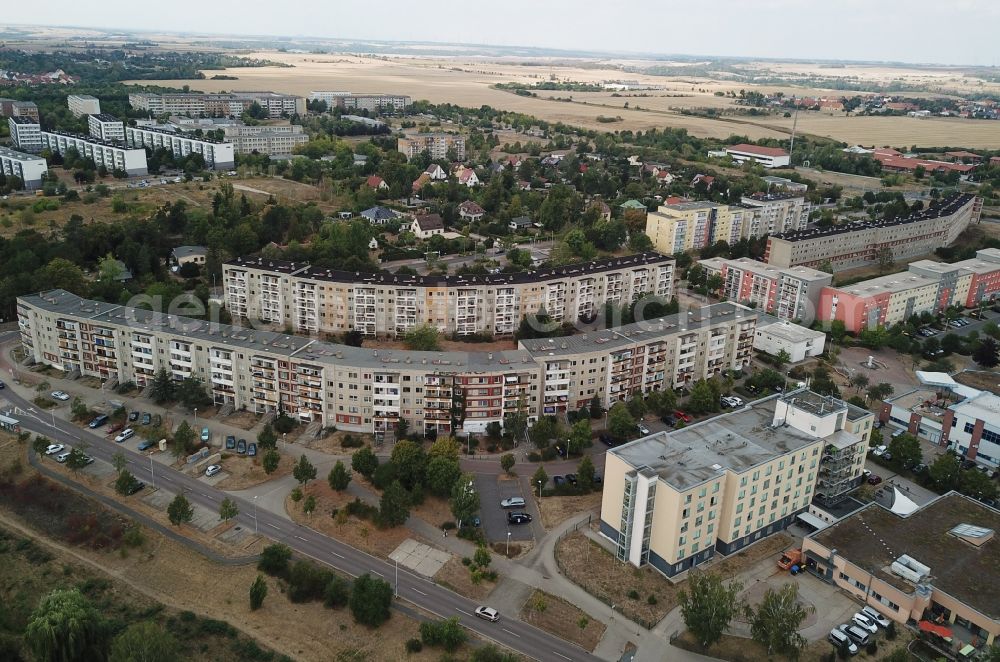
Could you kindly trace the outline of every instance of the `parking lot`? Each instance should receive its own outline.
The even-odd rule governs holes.
[[[535,502],[531,495],[526,493],[520,480],[514,479],[499,480],[497,475],[476,475],[476,487],[480,495],[480,516],[482,528],[487,539],[493,543],[507,540],[507,531],[511,533],[510,541],[529,541],[535,539],[534,527],[540,526],[540,519]],[[533,520],[530,524],[507,526],[507,512],[518,510],[530,514]],[[525,499],[525,507],[516,509],[503,509],[500,505],[501,500],[510,497],[521,497]]]

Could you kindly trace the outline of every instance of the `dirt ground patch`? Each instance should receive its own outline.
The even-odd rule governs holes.
[[[462,563],[460,559],[453,557],[434,575],[434,580],[439,584],[470,599],[482,601],[491,594],[497,583],[483,579],[478,585],[472,581],[470,569]]]
[[[983,371],[974,371],[970,370],[955,374],[954,379],[958,382],[964,385],[983,390],[989,391],[1000,396],[1000,374],[995,372]]]
[[[277,469],[270,475],[266,474],[262,466],[262,453],[258,452],[258,456],[248,457],[231,454],[223,454],[222,465],[223,471],[230,474],[215,485],[219,489],[230,491],[242,490],[265,482],[278,479],[291,474],[296,458],[293,454],[284,453],[280,448],[277,450],[281,458]]]
[[[520,615],[524,620],[546,631],[579,645],[587,651],[593,651],[602,638],[606,628],[604,624],[590,618],[581,610],[563,599],[536,589],[521,608]]]
[[[220,420],[223,424],[248,430],[252,429],[260,420],[260,415],[252,413],[248,411],[236,411]]]
[[[547,529],[553,528],[568,518],[581,513],[598,511],[601,503],[602,493],[596,492],[587,495],[579,496],[545,496],[539,502],[539,509],[543,526]]]
[[[716,557],[707,564],[700,566],[703,570],[716,573],[725,578],[733,577],[745,571],[766,557],[774,556],[776,561],[779,553],[791,547],[794,540],[788,533],[781,532],[764,539],[752,546],[727,557]]]
[[[308,439],[301,442],[308,448],[326,453],[332,455],[344,455],[349,456],[359,449],[359,447],[349,447],[345,448],[342,443],[345,438],[349,436],[355,439],[359,439],[367,445],[372,446],[374,440],[372,435],[357,433],[350,433],[342,431],[338,431],[322,437]],[[350,463],[346,462],[348,468]]]
[[[649,628],[659,621],[677,604],[676,588],[650,568],[636,568],[628,564],[619,563],[609,552],[578,531],[557,542],[555,554],[561,572],[572,581],[609,605],[614,604],[627,617]],[[649,596],[655,596],[655,604],[649,604]],[[636,597],[629,597],[629,591],[635,591]]]
[[[423,503],[417,506],[411,506],[410,511],[412,516],[415,516],[436,527],[441,527],[445,522],[454,521],[454,517],[451,512],[447,499],[434,496],[425,496]]]

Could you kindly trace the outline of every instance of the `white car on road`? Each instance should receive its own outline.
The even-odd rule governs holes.
[[[115,442],[120,443],[130,438],[134,435],[134,430],[130,428],[127,428],[117,435],[114,440]]]
[[[45,451],[45,455],[54,455],[63,451],[66,447],[62,444],[52,444],[47,447]]]
[[[494,608],[486,606],[478,606],[475,611],[476,616],[491,622],[497,622],[499,619],[499,612]]]
[[[57,390],[51,393],[51,397],[57,400],[66,401],[70,399],[69,395],[62,391]]]

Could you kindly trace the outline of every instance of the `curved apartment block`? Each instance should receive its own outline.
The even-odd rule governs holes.
[[[652,320],[570,337],[521,341],[517,349],[497,352],[422,352],[361,348],[83,299],[61,289],[18,298],[17,310],[21,341],[29,358],[72,373],[97,377],[111,384],[130,382],[144,388],[162,368],[175,379],[199,378],[217,406],[261,413],[282,411],[303,421],[355,431],[389,435],[401,419],[426,435],[483,432],[488,424],[521,413],[530,420],[586,407],[595,396],[607,407],[636,393],[676,387],[749,364],[757,318],[755,311],[728,302]]]
[[[429,324],[446,334],[512,336],[525,316],[544,309],[554,321],[565,322],[591,318],[608,302],[622,306],[647,293],[670,298],[674,292],[674,258],[652,252],[545,270],[481,276],[403,276],[386,273],[361,273],[333,270],[260,257],[238,258],[223,264],[223,278],[226,308],[235,317],[288,326],[298,333],[340,333],[355,330],[367,336],[398,336],[421,324]]]

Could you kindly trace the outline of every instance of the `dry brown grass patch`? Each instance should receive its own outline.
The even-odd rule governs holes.
[[[547,529],[553,528],[570,517],[583,513],[595,512],[599,510],[602,496],[601,492],[596,492],[580,496],[546,496],[539,500],[539,508],[543,526]]]
[[[230,475],[219,481],[214,487],[229,491],[239,491],[269,481],[278,479],[291,474],[296,459],[293,455],[284,453],[278,448],[278,452],[281,458],[277,468],[272,474],[268,475],[264,470],[262,464],[263,451],[258,447],[258,454],[253,457],[241,456],[231,453],[221,461],[223,471]]]
[[[579,608],[560,598],[536,589],[521,608],[520,615],[525,621],[570,642],[574,643],[589,651],[593,651],[603,636],[606,629],[605,624],[595,621]]]
[[[472,581],[470,568],[466,566],[457,557],[451,557],[434,576],[435,581],[445,587],[470,599],[482,601],[491,594],[497,583],[483,579],[478,585]]]

